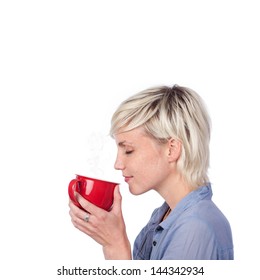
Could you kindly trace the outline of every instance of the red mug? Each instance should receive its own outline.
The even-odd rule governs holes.
[[[76,179],[71,180],[69,184],[68,189],[69,196],[73,203],[80,208],[85,211],[81,205],[80,205],[75,196],[75,191],[77,192],[87,200],[92,203],[101,208],[107,211],[110,210],[113,203],[113,196],[115,187],[119,183],[110,182],[98,179],[83,176],[79,175],[76,175]]]

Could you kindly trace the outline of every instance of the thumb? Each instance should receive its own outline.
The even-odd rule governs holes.
[[[122,197],[120,192],[119,185],[117,185],[114,190],[114,199],[112,211],[116,213],[118,213],[122,212]]]

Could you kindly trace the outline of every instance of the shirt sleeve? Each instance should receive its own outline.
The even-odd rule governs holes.
[[[172,232],[168,232],[167,236],[168,242],[166,242],[164,247],[161,252],[161,259],[184,260],[208,260],[217,259],[217,244],[214,232],[207,223],[202,220],[195,218],[193,218],[185,221],[176,229]]]

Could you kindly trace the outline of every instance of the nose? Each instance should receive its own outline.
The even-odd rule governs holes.
[[[124,170],[125,168],[125,166],[120,156],[119,157],[119,153],[116,158],[116,160],[114,164],[114,168],[117,170]]]

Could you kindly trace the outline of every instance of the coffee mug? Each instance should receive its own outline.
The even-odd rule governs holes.
[[[76,178],[70,181],[68,188],[69,197],[75,205],[84,210],[83,208],[77,200],[75,196],[75,191],[77,192],[87,200],[92,203],[101,208],[109,212],[113,203],[113,195],[115,186],[119,183],[110,182],[98,179],[87,177],[80,175],[76,175]]]

